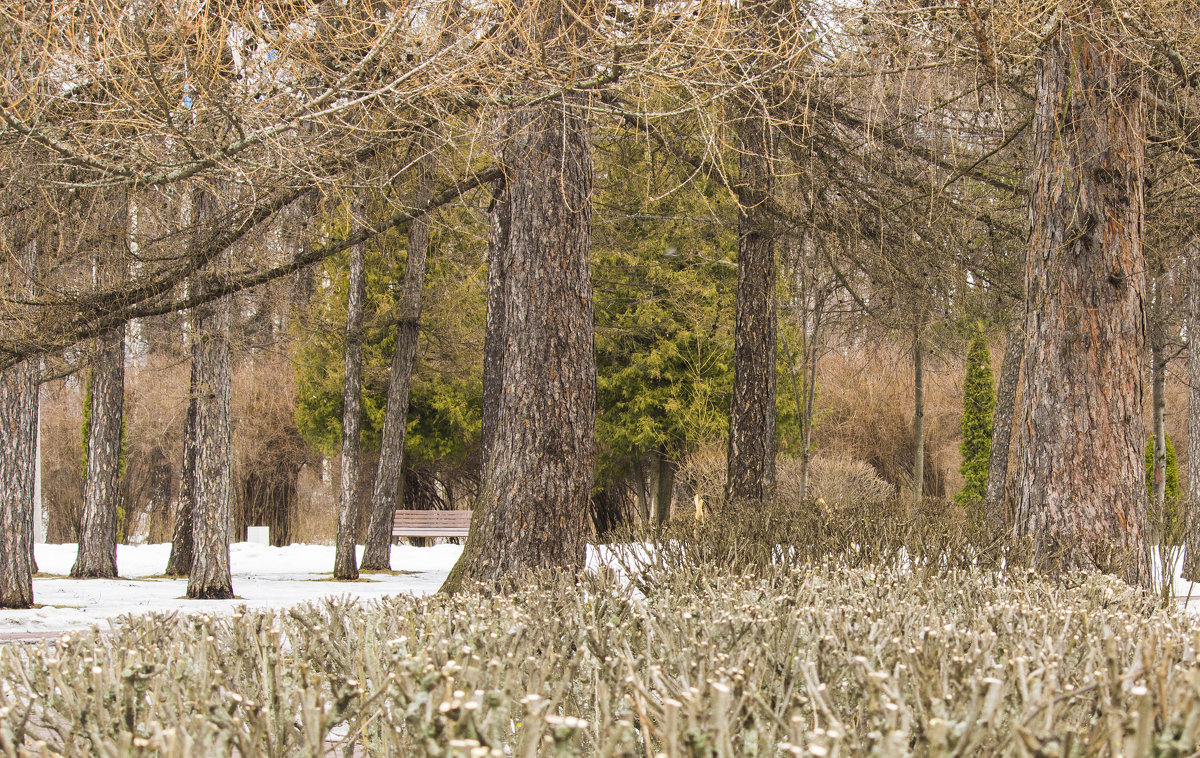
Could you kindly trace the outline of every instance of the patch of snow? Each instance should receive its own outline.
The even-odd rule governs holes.
[[[403,593],[427,594],[437,591],[462,551],[461,545],[441,544],[428,547],[392,546],[391,568],[401,574],[363,574],[359,582],[332,581],[333,546],[295,544],[280,548],[250,543],[234,543],[230,549],[233,592],[237,599],[225,601],[185,599],[187,580],[162,577],[170,552],[170,544],[119,545],[117,559],[119,579],[66,579],[78,553],[76,544],[36,544],[34,550],[41,576],[34,578],[34,601],[38,607],[28,610],[0,610],[0,635],[37,634],[106,626],[106,620],[115,616],[163,611],[216,614],[229,613],[236,607],[281,608],[333,596],[346,596],[366,600]]]

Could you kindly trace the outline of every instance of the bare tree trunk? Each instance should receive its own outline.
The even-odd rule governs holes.
[[[36,359],[27,359],[0,372],[0,484],[0,562],[0,608],[31,608],[33,603],[33,543],[34,471],[38,421],[37,384],[38,363]],[[23,259],[19,267],[9,273],[8,278],[14,289],[29,296],[34,294],[33,282],[36,265],[36,241],[24,241]]]
[[[1024,352],[1025,339],[1021,324],[1018,320],[1012,325],[1007,336],[993,419],[992,444],[989,461],[989,470],[985,498],[985,511],[993,524],[1004,527],[1011,524],[1012,519],[1007,488],[1008,470],[1015,403]]]
[[[822,306],[819,299],[813,319],[813,328],[808,340],[806,355],[807,376],[803,411],[801,415],[801,478],[800,497],[807,497],[810,479],[812,440],[812,433],[815,405],[815,385],[819,360],[818,343]]]
[[[350,262],[344,362],[344,386],[342,428],[341,467],[337,531],[333,577],[338,580],[353,580],[359,577],[356,554],[357,494],[360,444],[361,410],[362,329],[365,293],[365,245],[360,244],[350,247]]]
[[[124,396],[125,328],[123,324],[98,338],[98,348],[91,372],[91,405],[84,489],[84,507],[80,529],[77,559],[71,570],[71,576],[78,578],[115,578],[117,574],[116,556],[119,497],[119,478]]]
[[[1152,404],[1152,479],[1150,512],[1154,514],[1150,524],[1151,531],[1159,530],[1158,539],[1165,539],[1168,526],[1165,519],[1166,449],[1165,416],[1165,394],[1166,372],[1165,349],[1165,327],[1163,319],[1161,271],[1156,271],[1152,286],[1151,308],[1147,326],[1150,345]]]
[[[187,597],[194,599],[228,599],[233,597],[229,557],[231,478],[231,385],[229,336],[232,298],[225,296],[204,307],[199,315],[194,337],[198,343],[196,348],[195,499],[193,534],[193,558],[189,574]]]
[[[1186,260],[1187,284],[1188,381],[1189,385],[1188,420],[1187,492],[1183,508],[1185,557],[1183,571],[1183,576],[1191,581],[1200,581],[1200,235],[1195,235],[1189,241]]]
[[[511,112],[507,117],[503,161],[507,174],[509,229],[507,251],[503,290],[504,316],[500,393],[487,473],[464,552],[442,589],[451,592],[470,581],[494,581],[542,567],[583,568],[585,558],[590,494],[593,480],[596,383],[592,297],[589,264],[591,215],[592,161],[583,113],[571,103],[560,101]],[[550,2],[544,12],[534,15],[550,25],[573,23],[566,8]],[[502,265],[497,255],[490,266]],[[489,275],[489,283],[502,281]]]
[[[924,347],[920,319],[914,327],[913,352],[914,390],[913,448],[914,452],[913,471],[913,495],[915,500],[919,501],[924,497],[925,458],[925,438],[924,421],[925,413],[924,390]]]
[[[773,172],[771,164],[772,137],[770,122],[764,115],[749,114],[743,117],[738,125],[740,175],[738,180],[739,214],[738,282],[735,311],[734,349],[735,375],[731,408],[728,456],[728,497],[731,502],[763,502],[773,496],[775,460],[777,314],[775,307],[776,264],[770,217],[766,204],[773,189]]]
[[[502,392],[502,377],[506,335],[504,298],[509,257],[509,240],[511,225],[507,186],[503,179],[496,184],[489,216],[488,274],[486,319],[483,364],[481,438],[481,481],[487,481],[488,471],[496,430]]]
[[[183,437],[183,458],[180,475],[179,495],[173,530],[171,553],[165,573],[169,576],[186,576],[190,572],[194,550],[193,532],[195,523],[196,459],[197,438],[196,434],[199,382],[197,375],[199,343],[193,331],[192,340],[192,363],[189,382],[189,398]]]
[[[1144,441],[1142,368],[1145,354],[1144,257],[1142,248],[1145,108],[1131,65],[1110,42],[1099,39],[1094,31],[1114,25],[1096,5],[1072,9],[1047,43],[1039,75],[1034,127],[1035,174],[1030,203],[1031,232],[1028,246],[1025,387],[1018,441],[1017,532],[1033,539],[1035,562],[1051,575],[1080,566],[1120,572],[1132,583],[1151,586],[1152,578],[1146,547],[1146,498],[1142,454]]]
[[[71,570],[72,577],[116,578],[117,574],[116,555],[118,510],[120,505],[119,483],[124,397],[125,323],[98,337],[91,373],[91,402],[86,453],[83,512],[81,521],[77,559]],[[101,230],[101,251],[93,262],[96,284],[107,285],[124,277],[126,263],[126,249],[129,239],[129,201],[123,192],[110,199],[113,204],[111,216]]]
[[[399,310],[395,351],[391,364],[379,462],[372,493],[370,523],[368,528],[362,563],[362,570],[382,571],[390,569],[391,530],[394,511],[400,499],[407,415],[412,376],[416,358],[423,289],[430,238],[428,214],[411,221],[408,234],[408,248],[403,289]],[[424,207],[432,196],[436,164],[434,155],[431,151],[418,164],[416,207]]]
[[[654,521],[657,526],[665,524],[670,518],[671,513],[677,464],[666,452],[661,450],[656,452],[657,466]]]

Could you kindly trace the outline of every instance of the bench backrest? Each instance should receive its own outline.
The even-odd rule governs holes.
[[[466,510],[395,510],[392,534],[396,536],[431,536],[464,537],[468,535],[472,511]]]

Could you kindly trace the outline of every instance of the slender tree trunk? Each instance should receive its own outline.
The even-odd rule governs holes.
[[[350,247],[350,264],[344,362],[345,381],[343,402],[341,464],[337,533],[335,551],[334,578],[338,580],[353,580],[359,577],[356,554],[357,496],[359,465],[361,412],[362,329],[365,293],[365,246],[360,244]]]
[[[821,322],[821,307],[819,303],[814,314],[813,326],[806,354],[807,377],[803,412],[801,416],[802,436],[801,445],[801,497],[807,497],[810,482],[812,439],[812,433],[815,405],[815,388],[819,357],[818,346],[819,329]]]
[[[1025,342],[1023,330],[1018,320],[1011,327],[1007,336],[993,420],[992,445],[989,460],[989,470],[985,498],[985,510],[990,521],[997,526],[1010,526],[1012,519],[1007,486],[1011,436],[1017,390],[1019,382]]]
[[[1145,350],[1143,192],[1145,109],[1133,64],[1095,32],[1115,25],[1097,5],[1080,5],[1068,12],[1047,44],[1039,73],[1034,128],[1035,175],[1030,204],[1031,231],[1028,246],[1025,387],[1018,443],[1017,532],[1033,539],[1035,563],[1051,575],[1077,566],[1122,572],[1130,582],[1150,586],[1152,578],[1146,547],[1146,499],[1143,462],[1142,373]]]
[[[735,375],[731,408],[728,456],[728,497],[731,502],[762,502],[771,498],[774,489],[775,447],[777,316],[775,306],[776,263],[770,217],[766,204],[773,190],[772,137],[769,120],[764,115],[746,115],[738,124],[739,150],[739,220],[738,281],[735,310],[734,351]]]
[[[466,581],[494,581],[542,567],[583,568],[585,558],[590,494],[593,480],[596,380],[593,335],[593,314],[589,262],[591,213],[592,161],[583,113],[571,103],[562,101],[514,111],[506,117],[503,163],[507,173],[508,235],[504,259],[493,257],[491,267],[505,265],[504,277],[489,275],[489,283],[503,282],[504,326],[500,336],[489,328],[486,354],[495,355],[495,338],[504,340],[500,367],[500,393],[486,476],[463,555],[442,589],[453,592]],[[564,7],[550,2],[544,12],[534,15],[549,24],[573,24]]]
[[[481,481],[487,481],[497,424],[502,393],[502,381],[504,354],[506,348],[505,311],[506,305],[504,300],[509,258],[509,242],[511,223],[507,188],[504,179],[496,183],[489,215],[488,281],[483,366],[481,438]]]
[[[189,398],[183,437],[183,458],[180,475],[179,496],[173,529],[172,548],[165,573],[169,576],[186,576],[190,571],[193,559],[195,513],[197,425],[199,382],[197,371],[199,364],[199,343],[193,330],[191,350],[192,360],[189,383]]]
[[[1165,388],[1166,378],[1165,343],[1166,339],[1162,298],[1162,270],[1158,269],[1151,284],[1152,292],[1150,314],[1147,325],[1150,350],[1152,399],[1152,466],[1150,511],[1154,514],[1150,524],[1151,531],[1159,530],[1158,539],[1165,539],[1168,526],[1165,517],[1166,450],[1165,415]]]
[[[97,354],[91,370],[91,405],[84,487],[84,506],[80,529],[77,559],[71,570],[71,576],[78,578],[115,578],[117,574],[116,556],[119,497],[119,476],[124,397],[125,328],[123,324],[99,337]]]
[[[229,336],[232,298],[225,296],[206,306],[198,317],[195,338],[198,342],[196,354],[195,493],[193,536],[193,558],[189,574],[187,597],[194,599],[228,599],[233,597],[229,556],[231,477],[231,385]]]
[[[665,524],[670,518],[671,513],[677,464],[665,451],[656,451],[657,467],[654,522],[658,526]]]
[[[411,221],[408,236],[408,248],[403,289],[399,310],[395,351],[391,364],[379,462],[372,494],[370,519],[362,563],[362,570],[382,571],[390,569],[391,531],[394,511],[400,500],[407,415],[411,383],[416,357],[423,288],[430,237],[428,214]],[[416,207],[424,207],[432,195],[436,164],[434,155],[430,153],[418,163]]]
[[[921,324],[919,320],[914,327],[913,354],[914,386],[914,402],[913,443],[914,457],[912,474],[914,499],[920,501],[924,496],[925,462],[925,437],[924,422],[925,412],[924,389],[924,349]]]
[[[1185,555],[1183,576],[1192,581],[1200,581],[1200,235],[1195,235],[1189,240],[1186,265],[1187,281],[1188,384],[1189,390],[1187,431],[1188,435],[1187,488],[1183,514]]]
[[[37,400],[37,359],[27,359],[0,372],[0,484],[0,562],[0,608],[31,608],[33,603],[33,527],[35,450],[37,442],[38,409]],[[10,264],[9,281],[15,290],[29,296],[34,294],[33,279],[36,266],[36,242],[30,239],[23,244],[23,259],[18,267]]]

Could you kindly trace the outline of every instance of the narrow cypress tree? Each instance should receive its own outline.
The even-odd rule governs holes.
[[[960,505],[980,502],[985,498],[991,449],[995,395],[989,350],[982,329],[977,329],[968,349],[966,378],[964,384],[964,408],[961,428],[963,437],[960,447],[962,461],[960,470],[964,479],[964,485],[955,498]]]

